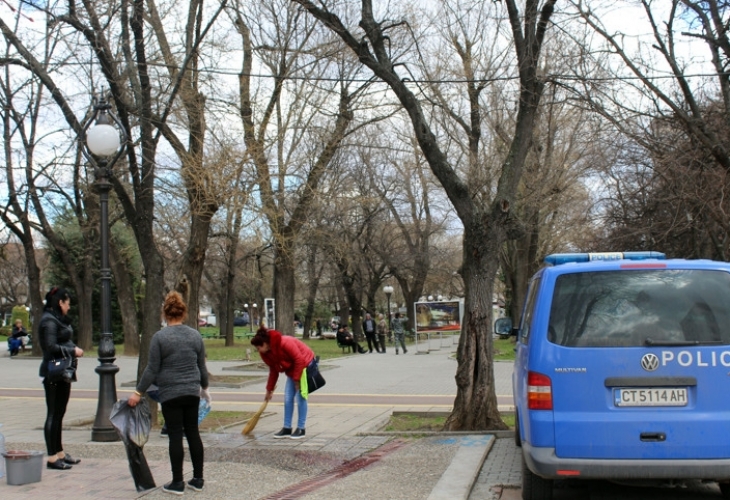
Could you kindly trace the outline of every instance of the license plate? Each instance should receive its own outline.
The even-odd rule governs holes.
[[[621,406],[625,407],[630,406],[650,406],[686,406],[688,402],[687,388],[654,387],[648,388],[630,387],[632,388],[619,388],[614,391],[614,397],[616,406]]]

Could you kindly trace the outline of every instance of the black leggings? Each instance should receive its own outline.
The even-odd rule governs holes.
[[[70,395],[71,384],[64,382],[49,382],[45,379],[42,385],[44,385],[47,409],[47,416],[44,427],[44,436],[47,448],[47,454],[52,457],[63,450],[62,441],[62,421],[65,414]]]
[[[184,452],[182,439],[183,433],[187,440],[193,466],[193,477],[203,479],[204,450],[198,427],[198,413],[200,398],[196,396],[183,396],[163,402],[161,406],[167,428],[169,440],[169,452],[173,482],[183,482],[183,468]]]

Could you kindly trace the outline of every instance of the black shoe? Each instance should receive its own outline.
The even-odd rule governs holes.
[[[405,355],[408,351],[404,348],[403,351]]]
[[[200,478],[194,478],[189,481],[188,480],[187,486],[195,491],[199,492],[203,490],[204,484],[204,479]]]
[[[399,352],[397,349],[395,353],[397,356],[399,353]]]
[[[161,436],[166,436],[168,435],[168,431],[166,426],[163,426],[161,430]]]
[[[47,462],[46,467],[48,468],[46,469],[63,470],[68,470],[72,469],[72,466],[64,462],[63,460],[58,459],[54,462]]]
[[[300,439],[305,437],[305,429],[302,429],[298,428],[290,435],[291,439]]]
[[[81,460],[73,458],[70,454],[65,454],[65,456],[63,460],[66,464],[73,465],[79,464]]]
[[[284,427],[280,431],[276,433],[273,437],[277,439],[284,438],[286,438],[292,435],[292,430],[293,429]]]
[[[185,490],[185,484],[182,480],[178,482],[171,482],[166,484],[162,488],[164,492],[173,494],[178,495],[183,495]]]

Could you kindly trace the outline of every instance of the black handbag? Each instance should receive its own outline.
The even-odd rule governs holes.
[[[318,356],[310,363],[306,370],[307,380],[307,387],[308,393],[314,392],[326,384],[325,380],[321,374],[318,367]]]
[[[75,370],[72,357],[65,354],[64,351],[64,357],[59,358],[48,361],[48,368],[46,377],[49,382],[64,382],[69,383],[73,381]]]

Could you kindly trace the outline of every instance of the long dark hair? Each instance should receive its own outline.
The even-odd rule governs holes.
[[[53,313],[60,318],[64,316],[59,304],[62,300],[63,302],[71,298],[68,292],[65,288],[57,287],[52,287],[46,295],[45,300],[45,305],[44,310],[49,311]]]

